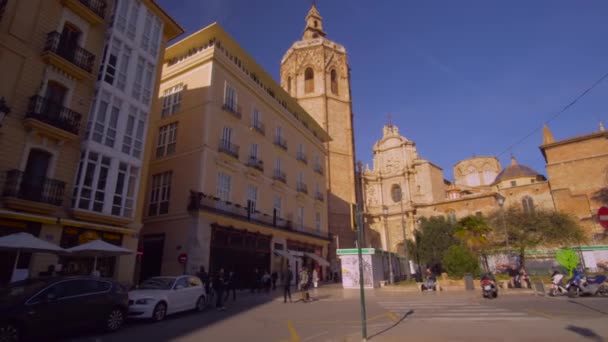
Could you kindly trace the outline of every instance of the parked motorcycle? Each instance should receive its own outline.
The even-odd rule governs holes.
[[[565,285],[563,282],[564,275],[559,272],[560,271],[556,271],[552,274],[551,279],[552,279],[551,288],[548,295],[552,296],[559,296],[568,294],[569,282]]]
[[[498,293],[495,281],[490,279],[482,279],[481,281],[482,293],[483,297],[486,298],[490,299],[497,298]]]
[[[587,277],[579,272],[575,272],[575,274],[569,282],[568,293],[569,298],[574,298],[580,296],[596,296],[594,295],[608,296],[608,285],[604,284],[606,280],[606,276],[602,275],[598,275],[594,277]]]

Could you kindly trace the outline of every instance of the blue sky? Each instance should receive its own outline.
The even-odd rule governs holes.
[[[405,138],[415,141],[420,155],[442,167],[446,178],[452,179],[452,167],[457,161],[477,155],[498,155],[503,165],[508,165],[510,153],[514,154],[520,163],[528,165],[545,174],[544,161],[538,147],[542,140],[540,128],[523,142],[519,141],[541,126],[608,71],[608,0],[535,0],[494,1],[480,0],[407,1],[317,0],[317,6],[323,18],[327,38],[343,44],[347,49],[352,70],[352,86],[357,158],[371,165],[373,143],[380,138],[389,113]],[[284,53],[302,34],[305,16],[311,3],[306,0],[157,0],[190,34],[216,20],[273,76],[278,79],[280,61]],[[600,119],[608,126],[608,79],[571,108],[550,122],[549,126],[557,140],[597,131]]]

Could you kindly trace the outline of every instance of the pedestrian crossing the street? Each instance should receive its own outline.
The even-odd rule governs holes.
[[[399,319],[407,315],[406,319],[411,320],[448,321],[516,321],[547,320],[543,317],[534,316],[526,312],[520,312],[479,303],[474,301],[461,299],[439,299],[434,301],[426,300],[412,300],[402,301],[398,300],[384,301],[380,301],[379,305],[383,308],[391,312]]]

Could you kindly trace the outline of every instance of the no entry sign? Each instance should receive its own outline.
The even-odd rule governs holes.
[[[608,207],[601,207],[598,211],[598,220],[600,224],[603,228],[608,229]]]
[[[186,253],[183,253],[179,254],[178,258],[178,262],[181,264],[186,264],[188,258]]]

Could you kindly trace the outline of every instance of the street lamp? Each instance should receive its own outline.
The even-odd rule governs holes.
[[[408,251],[407,243],[406,226],[404,217],[403,202],[403,191],[399,191],[399,198],[401,214],[401,222],[403,238],[404,250],[406,266],[406,279],[410,279],[411,275],[410,273],[410,269]]]
[[[500,207],[502,225],[505,236],[505,243],[507,251],[508,251],[509,247],[509,239],[507,231],[505,219],[504,214],[504,207],[505,197],[498,193],[497,194],[497,200]]]
[[[383,211],[385,219],[385,230],[386,242],[389,259],[389,283],[392,284],[394,283],[394,278],[392,262],[392,257],[390,249],[390,240],[388,228],[388,207],[384,206],[383,207]]]
[[[3,96],[1,99],[0,97],[0,127],[2,127],[3,122],[6,116],[10,113],[11,109],[8,107],[4,98]]]

